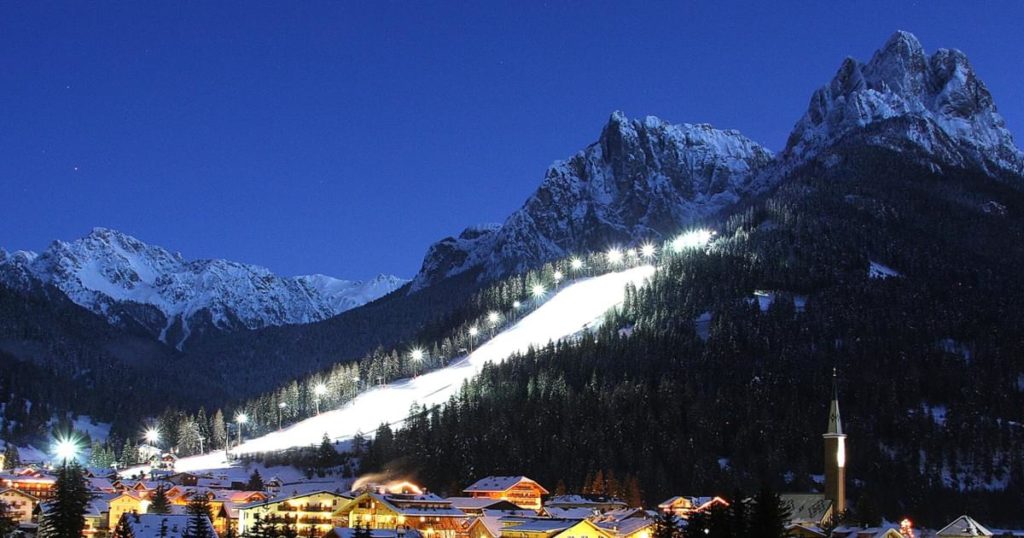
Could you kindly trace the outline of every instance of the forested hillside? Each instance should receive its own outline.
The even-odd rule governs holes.
[[[626,486],[635,480],[650,502],[675,494],[731,493],[736,486],[751,491],[765,480],[784,490],[805,491],[820,488],[813,476],[822,473],[822,441],[833,366],[839,370],[842,413],[849,433],[849,469],[854,497],[884,508],[890,519],[911,512],[933,526],[966,511],[996,523],[1024,503],[1024,367],[1019,360],[1024,353],[1024,287],[1019,278],[1024,256],[1024,198],[1017,184],[1002,183],[959,169],[918,166],[901,154],[850,146],[828,167],[809,167],[794,173],[771,195],[717,226],[720,235],[707,252],[665,258],[653,285],[631,292],[623,308],[596,338],[544,349],[490,368],[444,408],[426,411],[396,432],[381,428],[365,462],[366,470],[390,468],[414,473],[433,488],[454,491],[484,474],[523,473],[552,486],[564,477],[568,489],[585,489],[599,471]]]

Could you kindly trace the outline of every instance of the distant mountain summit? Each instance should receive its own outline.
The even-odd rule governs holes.
[[[49,284],[59,289],[74,302],[105,317],[111,324],[128,328],[141,328],[165,342],[181,347],[192,334],[211,330],[255,329],[268,326],[307,323],[323,320],[387,294],[407,282],[391,275],[381,275],[367,282],[341,280],[321,275],[282,278],[262,267],[224,260],[188,260],[161,247],[149,245],[127,234],[104,228],[95,228],[90,234],[73,242],[55,241],[41,254],[21,251],[10,254],[0,250],[0,281],[19,290],[39,284]]]
[[[660,238],[677,231],[681,227],[720,211],[758,189],[753,178],[774,159],[770,151],[733,130],[718,130],[706,124],[674,125],[652,116],[631,120],[617,110],[611,116],[598,141],[567,160],[552,164],[538,190],[502,224],[469,228],[456,238],[447,238],[431,246],[413,285],[414,290],[470,269],[482,268],[486,276],[497,277],[576,252],[603,249],[615,243],[625,244]]]
[[[986,86],[976,75],[965,54],[956,49],[940,49],[929,57],[915,36],[899,30],[865,64],[847,57],[831,82],[814,92],[807,113],[797,122],[781,159],[791,164],[817,159],[827,163],[833,146],[863,145],[881,147],[922,156],[937,165],[980,169],[991,176],[1024,175],[1024,157],[1016,146]]]
[[[984,83],[978,78],[964,53],[943,48],[928,57],[914,35],[899,30],[865,64],[847,57],[831,82],[814,93],[807,111],[795,126],[783,152],[778,156],[734,130],[719,130],[705,124],[673,125],[654,117],[631,120],[619,111],[612,114],[598,141],[567,160],[550,166],[539,189],[501,225],[468,228],[457,237],[445,238],[430,247],[410,290],[414,291],[451,276],[475,269],[489,280],[580,251],[602,250],[612,244],[661,239],[696,221],[724,212],[741,200],[779,184],[796,167],[816,162],[829,166],[858,148],[885,148],[934,168],[978,169],[986,175],[1019,183],[1024,171],[1024,159]]]

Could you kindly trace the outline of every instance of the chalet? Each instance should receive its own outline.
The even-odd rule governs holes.
[[[85,525],[83,532],[84,537],[97,537],[106,536],[109,530],[109,502],[103,499],[95,498],[89,502],[84,515]]]
[[[109,500],[108,519],[107,524],[109,528],[114,529],[124,514],[145,514],[148,510],[150,502],[148,495],[144,492],[140,493],[132,490],[127,490]]]
[[[994,536],[993,532],[969,516],[964,514],[944,527],[935,534],[940,538],[963,538],[985,536]]]
[[[192,473],[182,472],[177,472],[166,477],[166,481],[174,485],[185,486],[196,486],[199,476]]]
[[[729,503],[720,497],[699,497],[677,496],[666,500],[658,505],[659,510],[665,513],[670,513],[684,519],[688,518],[692,513],[705,512],[710,510],[716,506],[728,507]]]
[[[9,516],[17,523],[30,523],[33,518],[33,514],[34,510],[40,501],[37,497],[17,489],[10,488],[0,491],[0,502],[7,506]]]
[[[553,519],[539,518],[514,525],[505,526],[501,530],[501,538],[614,538],[614,534],[599,527],[587,520]]]
[[[237,528],[238,522],[238,507],[266,501],[270,498],[266,493],[259,491],[249,491],[214,489],[202,487],[193,487],[175,486],[167,490],[167,496],[172,505],[184,507],[198,495],[204,496],[208,500],[214,528],[221,534],[226,534],[229,528]]]
[[[590,520],[597,526],[608,533],[617,538],[651,538],[654,534],[654,530],[655,520],[649,518],[644,514],[620,519],[610,518],[602,518],[598,520]],[[643,510],[635,509],[642,514]]]
[[[128,530],[128,535],[132,538],[186,538],[191,516],[184,514],[127,514],[124,523]],[[218,533],[214,530],[211,538],[218,538]],[[116,532],[112,536],[116,538],[123,538]]]
[[[339,507],[331,517],[337,527],[354,527],[358,524],[373,529],[389,529],[408,528],[415,529],[427,537],[453,538],[464,531],[468,516],[445,499],[431,493],[389,493],[384,490],[378,492],[367,491]]]
[[[490,476],[477,481],[463,491],[471,497],[481,497],[499,499],[508,501],[524,509],[539,510],[543,507],[541,498],[549,492],[535,481],[524,476]]]
[[[0,488],[7,489],[15,489],[28,494],[42,501],[50,500],[53,497],[55,492],[56,478],[45,474],[37,470],[31,469],[24,469],[14,473],[8,473],[0,474]]]
[[[825,530],[817,525],[791,522],[785,527],[786,531],[786,535],[792,538],[827,538],[828,535]]]
[[[237,514],[238,535],[243,534],[249,530],[258,518],[263,521],[277,521],[294,524],[300,535],[309,535],[311,526],[316,533],[326,533],[334,527],[332,523],[333,515],[339,507],[349,502],[351,498],[334,492],[324,491],[317,491],[281,498],[276,498],[235,507]]]

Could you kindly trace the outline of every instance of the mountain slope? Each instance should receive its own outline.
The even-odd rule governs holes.
[[[757,175],[773,158],[769,151],[735,131],[722,131],[705,124],[673,125],[654,117],[631,121],[620,112],[613,113],[599,140],[568,160],[551,165],[537,191],[500,226],[469,228],[457,238],[448,238],[431,246],[413,283],[412,291],[479,266],[487,279],[527,269],[574,252],[602,250],[612,243],[629,244],[666,237],[686,225],[719,212],[763,187],[753,181]]]
[[[275,275],[265,268],[223,260],[188,260],[161,247],[148,245],[128,235],[110,229],[96,228],[86,236],[73,242],[55,241],[41,254],[18,252],[10,256],[0,250],[0,281],[22,290],[33,279],[60,289],[74,302],[104,316],[114,325],[122,327],[141,327],[165,342],[181,347],[194,332],[227,331],[320,321],[385,295],[405,283],[399,278],[382,275],[368,282],[343,281],[322,275],[288,278]]]

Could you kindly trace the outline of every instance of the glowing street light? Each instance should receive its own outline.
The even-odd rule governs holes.
[[[563,273],[560,271],[555,271],[553,274],[553,278],[556,283],[560,282],[564,277]]]
[[[68,461],[77,459],[80,447],[76,438],[70,436],[58,438],[54,448],[55,455],[66,465]]]
[[[282,427],[282,416],[285,408],[287,408],[287,403],[282,401],[278,405],[279,412],[278,413],[278,429],[280,430]]]
[[[606,256],[608,262],[613,265],[617,265],[623,262],[623,254],[618,248],[612,248],[607,251]]]
[[[411,351],[410,356],[413,362],[413,370],[414,376],[417,376],[418,374],[416,365],[421,363],[425,357],[425,352],[420,348],[415,348]]]
[[[470,327],[468,331],[470,336],[475,338],[479,333],[479,331],[478,327],[474,326]]]
[[[535,299],[539,299],[543,297],[546,291],[543,285],[537,284],[531,287],[531,293]]]
[[[656,248],[652,243],[646,243],[641,246],[640,251],[641,255],[645,258],[649,259],[654,257],[656,253]]]
[[[314,386],[316,413],[318,416],[320,413],[320,401],[323,396],[327,393],[327,386],[323,383],[319,383]]]
[[[574,271],[578,271],[583,268],[583,261],[579,258],[574,257],[570,262],[570,266]]]
[[[153,427],[147,429],[144,433],[144,439],[151,445],[156,447],[160,440],[160,433],[158,429]]]
[[[235,418],[238,426],[238,446],[242,445],[243,433],[243,426],[248,420],[248,416],[244,413],[238,413]]]
[[[522,305],[520,301],[517,300],[513,302],[513,308],[517,310],[520,309]]]

